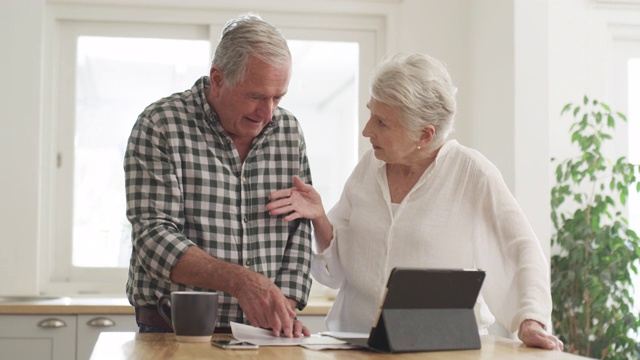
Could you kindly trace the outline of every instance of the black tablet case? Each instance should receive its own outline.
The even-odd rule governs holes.
[[[401,268],[400,268],[394,268],[389,276],[385,298],[376,324],[372,329],[368,339],[343,339],[382,353],[477,349],[481,347],[474,311],[474,306],[485,277],[485,272],[481,270]]]

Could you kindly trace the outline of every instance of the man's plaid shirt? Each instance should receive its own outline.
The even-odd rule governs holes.
[[[232,140],[221,126],[217,114],[207,103],[204,91],[209,85],[209,77],[202,77],[188,90],[162,99],[147,107],[139,117],[130,136],[124,160],[128,218],[132,225],[133,248],[126,289],[130,303],[135,306],[155,306],[160,295],[180,290],[203,290],[170,282],[170,272],[182,254],[191,246],[195,245],[217,258],[246,267],[270,278],[282,291],[286,297],[296,300],[301,310],[306,304],[311,284],[309,273],[311,254],[311,224],[307,219],[288,223],[280,217],[270,216],[265,208],[270,192],[291,187],[294,174],[309,184],[311,179],[303,133],[296,118],[284,109],[277,107],[272,120],[255,140],[245,162],[241,162]],[[229,321],[244,322],[243,315],[236,299],[220,291],[218,326],[229,326]]]

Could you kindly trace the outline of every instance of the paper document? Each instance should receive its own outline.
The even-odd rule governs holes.
[[[345,344],[345,342],[329,336],[323,336],[319,334],[313,334],[309,337],[292,338],[278,337],[272,336],[272,331],[234,322],[230,322],[233,337],[237,340],[249,342],[262,346],[293,346],[300,345],[304,346],[309,345],[340,345]]]
[[[336,338],[347,338],[351,339],[356,338],[361,338],[368,339],[369,337],[369,333],[344,332],[330,331],[320,332],[321,335],[330,336]]]

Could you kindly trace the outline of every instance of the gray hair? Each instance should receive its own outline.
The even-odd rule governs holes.
[[[422,54],[415,54],[399,53],[386,60],[379,66],[374,75],[371,87],[371,94],[375,100],[400,110],[400,121],[408,132],[411,139],[417,141],[426,125],[432,125],[435,129],[435,135],[429,146],[431,148],[441,146],[446,140],[453,128],[456,105],[455,95],[457,91],[446,68],[441,62],[430,56]]]
[[[291,61],[291,54],[286,41],[278,29],[261,19],[259,15],[252,13],[245,13],[236,18],[231,20],[224,26],[219,44],[216,49],[212,64],[220,68],[226,81],[231,88],[243,80],[245,74],[248,57],[252,56],[273,66],[290,65]]]

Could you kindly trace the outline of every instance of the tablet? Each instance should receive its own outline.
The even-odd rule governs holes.
[[[442,269],[420,268],[408,268],[396,267],[391,272],[388,279],[386,293],[381,308],[392,309],[412,309],[427,308],[431,309],[454,308],[474,308],[485,277],[485,271],[476,269]]]
[[[480,349],[480,341],[474,311],[475,304],[485,278],[485,271],[476,269],[454,269],[408,268],[396,267],[391,272],[387,282],[386,292],[375,323],[368,338],[340,339],[356,345],[380,352],[405,352]]]

